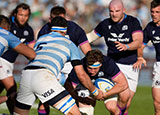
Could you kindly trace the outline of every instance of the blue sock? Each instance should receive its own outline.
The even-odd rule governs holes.
[[[44,110],[38,110],[38,115],[46,115],[46,111]]]

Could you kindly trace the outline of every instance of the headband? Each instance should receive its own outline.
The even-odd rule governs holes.
[[[102,64],[99,62],[95,62],[95,63],[91,65],[87,64],[89,66],[87,67],[95,68],[100,67]]]
[[[53,26],[52,25],[51,30],[56,31],[66,32],[67,31],[67,27],[61,27],[57,26]]]

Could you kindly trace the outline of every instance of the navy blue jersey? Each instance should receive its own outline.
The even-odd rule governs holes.
[[[143,41],[145,45],[147,44],[150,39],[153,44],[155,48],[156,54],[156,60],[159,61],[160,61],[160,26],[156,26],[156,24],[152,22],[148,23],[149,24],[145,27],[144,32],[144,37]]]
[[[137,59],[137,50],[135,50],[129,51],[131,50],[124,51],[120,51],[114,46],[117,45],[113,42],[118,41],[124,44],[132,43],[131,42],[133,41],[132,36],[133,33],[137,31],[142,31],[142,29],[138,20],[135,18],[131,16],[127,15],[126,14],[122,22],[118,23],[113,22],[111,19],[112,18],[108,18],[99,23],[95,29],[95,31],[100,37],[103,36],[108,47],[108,56],[112,58],[115,62],[123,64],[133,64]]]
[[[101,67],[100,68],[99,72],[94,76],[92,76],[88,73],[87,68],[86,62],[86,58],[83,58],[82,61],[84,69],[91,79],[92,80],[94,81],[95,80],[98,78],[106,78],[111,80],[118,76],[120,74],[120,70],[113,60],[110,58],[106,56],[104,56],[104,60]],[[69,75],[69,80],[70,80],[75,83],[78,84],[79,84],[79,81],[77,76],[73,68],[71,72]]]
[[[67,35],[69,35],[65,37],[69,37],[70,40],[77,46],[81,45],[86,42],[88,42],[88,40],[85,33],[83,29],[75,23],[71,21],[67,21],[68,26],[67,29]],[[44,25],[41,29],[38,34],[38,38],[42,35],[47,34],[51,32],[51,28],[50,23],[48,23]]]
[[[28,43],[34,41],[34,34],[33,30],[28,24],[28,23],[22,28],[18,27],[14,21],[14,20],[13,16],[11,19],[11,23],[10,32],[12,33],[20,39],[21,41],[22,42],[26,44],[30,44]],[[2,58],[3,58],[12,63],[14,63],[18,55],[19,54],[12,49],[8,49],[2,56]]]

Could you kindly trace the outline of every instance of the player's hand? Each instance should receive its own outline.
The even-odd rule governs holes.
[[[138,70],[136,69],[141,69],[143,64],[144,64],[144,67],[148,66],[147,65],[146,60],[142,57],[138,57],[137,61],[133,64],[133,69]]]
[[[0,96],[0,104],[7,101],[8,99],[8,97],[6,96]]]
[[[98,100],[104,100],[104,94],[99,88],[98,90],[98,95],[94,97]]]
[[[115,45],[118,50],[121,51],[126,51],[128,49],[126,45],[127,44],[123,44],[118,41],[115,41],[116,45]]]

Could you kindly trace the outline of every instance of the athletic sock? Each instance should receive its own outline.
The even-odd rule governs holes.
[[[128,111],[127,113],[124,113],[126,109],[126,105],[124,108],[122,108],[117,104],[118,107],[120,111],[120,114],[118,115],[128,115]]]
[[[128,111],[127,113],[122,114],[124,115],[128,115]]]
[[[46,115],[46,111],[44,110],[38,110],[38,115]]]

